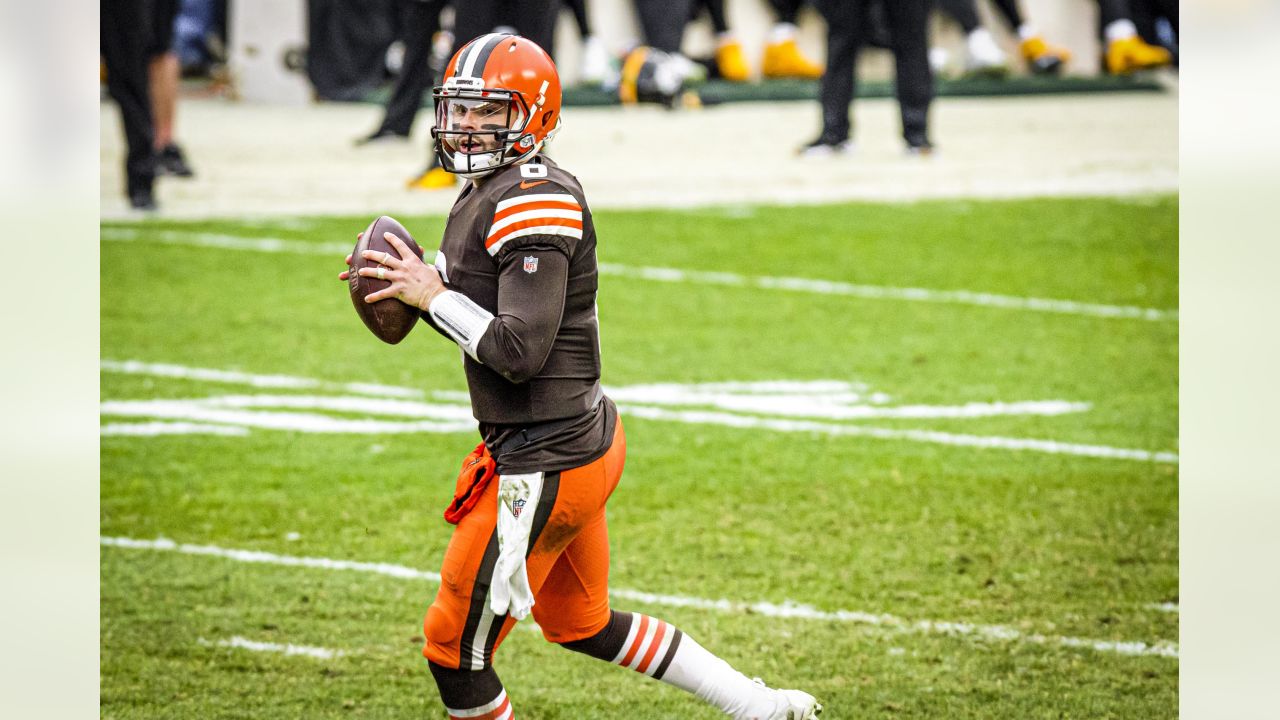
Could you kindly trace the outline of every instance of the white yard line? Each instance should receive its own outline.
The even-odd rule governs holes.
[[[792,277],[750,276],[724,272],[695,271],[661,267],[632,266],[612,263],[599,263],[599,274],[642,280],[790,291],[874,299],[954,304],[1108,318],[1123,318],[1153,321],[1177,321],[1179,311],[1138,307],[1089,303],[1067,300],[1012,296],[964,290],[946,290],[857,284],[837,281]],[[199,232],[147,230],[140,228],[105,227],[100,230],[104,241],[135,241],[143,239],[166,244],[275,253],[316,254],[339,258],[351,250],[354,244],[322,243],[266,237],[245,237]]]
[[[913,621],[887,614],[878,614],[847,610],[824,611],[805,604],[791,603],[747,602],[650,593],[620,588],[610,588],[611,597],[659,606],[689,608],[728,613],[746,613],[775,618],[843,622],[884,627],[910,633],[968,636],[986,640],[1013,641],[1042,645],[1092,649],[1101,652],[1112,652],[1124,655],[1178,657],[1178,644],[1169,642],[1118,641],[1052,636],[1024,632],[1007,626],[926,620]],[[146,540],[102,536],[100,544],[109,547],[177,552],[184,554],[219,557],[243,562],[334,570],[350,570],[373,573],[397,578],[440,582],[440,574],[387,563],[375,563],[280,555],[266,552],[230,549],[207,545],[181,544],[169,539]]]
[[[337,383],[295,376],[257,374],[208,368],[200,368],[162,363],[150,363],[133,360],[121,361],[103,358],[100,362],[100,369],[107,372],[245,385],[254,387],[288,389],[330,389],[366,395],[412,398],[424,397],[425,392],[416,389],[367,383]]]
[[[686,386],[682,398],[677,386],[669,384],[606,388],[626,416],[656,420],[783,432],[798,432],[1089,457],[1177,464],[1180,458],[1174,453],[1036,439],[951,433],[931,430],[897,429],[793,419],[798,416],[850,420],[878,417],[915,418],[968,418],[1033,414],[1051,415],[1088,410],[1088,404],[1063,401],[1037,401],[1022,403],[974,403],[958,406],[911,406],[843,405],[837,402],[862,400],[863,385],[834,381],[768,381],[756,383],[716,383]],[[161,419],[175,423],[187,422],[186,431],[193,434],[202,425],[319,433],[383,434],[469,432],[475,427],[466,400],[447,390],[431,393],[447,404],[376,398],[271,395],[147,400],[106,400],[99,405],[103,416]],[[291,389],[327,388],[404,398],[424,395],[423,391],[384,385],[328,383],[310,378],[245,373],[133,361],[102,360],[103,371]],[[311,413],[255,409],[273,407],[373,413],[405,419],[344,418]],[[111,424],[103,434],[165,435],[166,426]],[[714,405],[748,413],[772,413],[775,417],[700,409],[670,409],[658,406],[679,404]],[[869,398],[872,403],[886,402],[889,396],[873,393]]]
[[[149,437],[168,435],[208,434],[230,436],[244,436],[249,434],[249,429],[244,426],[207,424],[184,422],[144,422],[140,423],[111,423],[102,425],[99,432],[103,436],[126,436]]]
[[[198,643],[207,646],[226,647],[249,650],[259,652],[270,652],[279,653],[289,656],[306,656],[321,659],[332,659],[346,655],[346,652],[321,647],[253,641],[239,636],[234,636],[227,639],[214,642],[199,637]]]
[[[857,284],[845,282],[792,277],[748,276],[731,273],[695,271],[658,267],[629,266],[600,262],[600,274],[646,280],[767,289],[774,289],[863,298],[971,305],[1009,309],[1111,318],[1128,318],[1155,321],[1177,321],[1178,311],[1126,306],[1106,305],[1065,300],[1011,296],[962,290],[942,290]]]
[[[1180,460],[1176,453],[1151,451],[1061,442],[1050,440],[959,434],[926,430],[907,430],[784,419],[777,419],[701,410],[677,411],[651,407],[628,405],[619,405],[619,410],[629,416],[694,424],[711,424],[748,429],[762,429],[780,432],[808,432],[838,436],[866,437],[880,439],[903,440],[957,446],[1010,450],[1033,451],[1054,454],[1175,464]]]

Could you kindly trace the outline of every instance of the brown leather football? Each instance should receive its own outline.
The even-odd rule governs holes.
[[[374,220],[360,237],[352,253],[352,263],[348,281],[351,298],[357,313],[372,333],[386,343],[395,344],[403,340],[419,320],[419,310],[394,298],[387,298],[374,303],[366,303],[364,299],[367,295],[389,287],[392,282],[374,277],[365,277],[358,274],[359,269],[367,267],[379,267],[380,263],[362,257],[362,251],[369,250],[389,253],[393,257],[400,258],[399,252],[384,238],[384,233],[389,232],[400,238],[421,259],[424,252],[401,224],[391,217],[381,216]]]

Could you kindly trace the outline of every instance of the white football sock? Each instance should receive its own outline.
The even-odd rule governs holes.
[[[751,680],[724,661],[703,648],[688,635],[684,635],[671,662],[661,680],[693,694],[737,720],[753,720],[772,718],[779,702],[774,693],[763,685]]]

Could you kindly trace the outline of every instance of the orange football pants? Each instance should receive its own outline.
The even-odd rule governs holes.
[[[610,617],[608,597],[609,549],[605,505],[620,479],[625,459],[625,438],[620,417],[609,449],[604,456],[584,466],[544,475],[542,496],[536,506],[530,550],[527,556],[527,574],[536,600],[531,613],[548,641],[560,643],[591,637],[605,627]],[[453,669],[482,670],[490,665],[494,654],[516,621],[506,615],[496,617],[488,607],[488,592],[498,552],[496,529],[499,479],[488,484],[478,504],[456,525],[443,561],[440,588],[424,619],[425,657],[438,664]]]

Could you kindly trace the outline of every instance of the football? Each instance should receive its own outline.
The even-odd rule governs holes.
[[[361,235],[352,253],[351,269],[348,281],[351,298],[358,315],[372,333],[386,343],[397,344],[407,336],[419,319],[419,310],[394,298],[387,298],[374,303],[366,303],[364,299],[367,295],[389,287],[392,281],[358,275],[359,269],[367,267],[379,267],[380,263],[362,257],[362,251],[369,250],[389,253],[393,257],[400,258],[399,252],[384,238],[384,233],[389,232],[400,238],[419,258],[423,258],[423,251],[401,224],[391,217],[381,216],[374,220]]]

